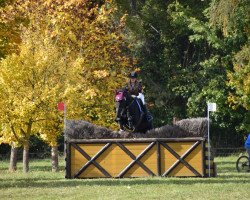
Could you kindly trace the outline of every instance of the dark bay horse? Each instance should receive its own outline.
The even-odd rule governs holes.
[[[121,130],[125,130],[125,128],[133,132],[139,132],[144,133],[148,130],[152,129],[152,121],[148,121],[143,103],[142,102],[140,98],[134,97],[131,96],[128,91],[124,90],[118,90],[115,97],[116,103],[116,120],[119,124]]]

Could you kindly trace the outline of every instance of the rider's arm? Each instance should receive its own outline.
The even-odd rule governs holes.
[[[129,89],[128,84],[127,84],[121,89],[128,91]]]

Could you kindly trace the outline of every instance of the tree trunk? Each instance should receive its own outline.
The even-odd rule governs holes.
[[[51,149],[51,154],[52,168],[52,172],[57,172],[59,171],[58,156],[58,147],[56,146],[52,146]]]
[[[16,171],[17,169],[17,158],[18,148],[13,146],[11,146],[11,151],[10,160],[9,171],[12,172]]]
[[[29,171],[29,142],[27,142],[24,144],[23,151],[23,172],[26,173]]]

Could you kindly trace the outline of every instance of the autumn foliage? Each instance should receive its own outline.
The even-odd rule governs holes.
[[[83,119],[108,127],[115,128],[114,117],[114,90],[122,86],[134,60],[127,57],[125,53],[130,51],[123,37],[124,19],[114,18],[115,5],[110,1],[104,1],[100,3],[93,1],[53,1],[45,0],[31,1],[17,0],[1,9],[1,23],[6,25],[15,24],[16,33],[20,39],[15,44],[19,49],[13,53],[5,55],[0,64],[0,105],[1,109],[0,120],[1,129],[0,134],[0,143],[7,143],[18,146],[28,146],[30,135],[36,135],[52,146],[56,146],[58,137],[63,131],[63,113],[57,111],[57,102],[64,102],[67,108],[67,119]]]

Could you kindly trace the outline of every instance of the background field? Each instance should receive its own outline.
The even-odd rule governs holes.
[[[31,160],[30,173],[24,175],[21,170],[21,163],[18,164],[19,170],[15,173],[8,173],[8,161],[1,161],[0,170],[0,200],[9,199],[77,199],[145,199],[207,199],[205,200],[214,199],[249,199],[250,195],[250,173],[237,173],[235,169],[235,162],[238,156],[232,156],[228,157],[219,157],[215,160],[218,166],[218,177],[214,178],[161,178],[155,177],[151,178],[119,179],[82,179],[70,180],[64,178],[64,162],[62,158],[60,160],[61,169],[59,173],[54,173],[50,172],[50,159],[36,160]]]

